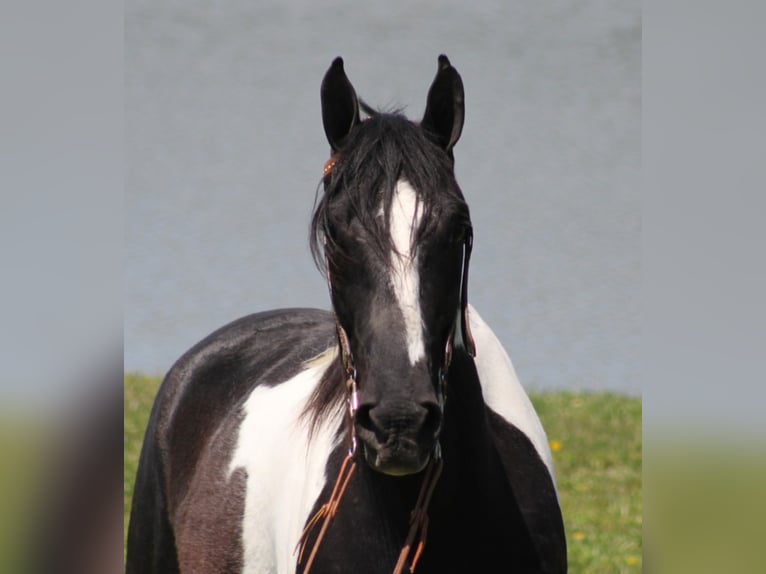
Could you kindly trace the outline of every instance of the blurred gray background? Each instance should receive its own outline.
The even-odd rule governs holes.
[[[439,53],[446,53],[463,77],[466,94],[466,124],[456,151],[456,175],[470,206],[475,232],[470,288],[471,301],[503,341],[527,389],[611,390],[636,395],[641,394],[639,369],[641,248],[641,4],[637,1],[568,0],[552,3],[394,1],[362,8],[359,2],[285,2],[128,0],[125,5],[125,370],[162,375],[186,349],[214,329],[242,315],[276,307],[329,305],[326,287],[308,252],[308,223],[322,167],[329,154],[320,119],[319,84],[333,57],[343,55],[347,72],[359,95],[375,107],[404,106],[410,118],[420,119]]]

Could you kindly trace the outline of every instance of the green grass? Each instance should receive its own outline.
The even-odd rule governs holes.
[[[145,429],[147,424],[153,401],[160,383],[160,379],[137,374],[126,374],[124,378],[124,532],[127,537],[128,523],[134,483]]]
[[[654,572],[671,572],[675,574],[760,573],[764,571],[762,546],[765,532],[763,518],[766,514],[766,446],[762,433],[754,433],[748,436],[726,436],[726,430],[718,427],[706,431],[696,428],[693,436],[665,431],[647,436],[645,448],[644,484],[647,495],[645,511],[647,518],[649,544],[645,552]]]
[[[40,516],[40,500],[48,479],[45,473],[49,467],[46,463],[50,456],[46,443],[48,431],[42,421],[16,417],[3,412],[0,416],[0,496],[0,573],[29,571],[31,554],[30,535],[35,534]]]
[[[642,462],[641,403],[640,399],[605,393],[592,394],[557,392],[530,395],[552,445],[557,482],[567,535],[570,573],[629,573],[642,571]],[[144,430],[160,379],[128,373],[125,377],[124,494],[124,514],[126,533],[134,479]]]
[[[558,487],[567,536],[570,573],[619,573],[642,572],[642,465],[641,400],[608,393],[586,394],[559,392],[544,394],[532,394],[531,398],[541,419],[552,447]]]

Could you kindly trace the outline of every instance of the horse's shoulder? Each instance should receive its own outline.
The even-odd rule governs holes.
[[[192,347],[177,360],[164,378],[157,399],[164,404],[167,415],[171,416],[185,402],[195,397],[207,399],[210,407],[241,402],[258,385],[274,386],[287,379],[299,369],[301,364],[321,353],[334,342],[335,326],[333,315],[329,312],[317,309],[295,309],[275,310],[251,314],[233,321],[211,333]]]
[[[318,353],[327,347],[327,343],[335,334],[334,315],[328,311],[316,309],[288,308],[251,314],[233,321],[211,333],[182,355],[171,368],[170,373],[180,378],[188,378],[213,369],[238,367],[251,370],[255,365],[249,363],[273,359],[274,355],[301,356],[307,353]]]
[[[201,441],[228,440],[227,436],[234,433],[243,405],[257,387],[275,387],[301,371],[305,363],[323,352],[335,342],[335,323],[332,313],[316,309],[280,309],[242,317],[218,329],[196,344],[179,358],[165,376],[155,400],[148,431],[165,463],[175,467],[173,475],[183,480],[201,451]],[[224,432],[218,432],[220,425],[228,425]]]
[[[283,506],[290,504],[290,497],[259,486],[281,484],[268,478],[280,473],[291,486],[302,480],[315,480],[320,467],[308,478],[297,477],[307,450],[302,433],[293,430],[292,423],[309,386],[315,384],[329,360],[327,350],[337,346],[334,316],[329,312],[313,309],[284,309],[249,315],[229,323],[207,336],[179,358],[164,378],[153,408],[142,457],[157,479],[174,532],[180,562],[194,572],[202,560],[207,564],[240,564],[243,551],[257,554],[266,548],[266,540],[253,551],[246,540],[264,538],[259,528],[268,526],[257,514],[257,510],[274,506],[276,500]],[[241,516],[246,511],[246,492],[255,492],[255,517],[250,521],[253,532],[241,532]],[[222,566],[221,571],[239,570],[239,566],[232,568]]]

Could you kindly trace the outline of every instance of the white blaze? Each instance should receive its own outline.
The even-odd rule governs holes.
[[[419,280],[417,258],[412,256],[411,248],[413,232],[419,224],[422,213],[422,206],[417,200],[416,192],[406,180],[400,180],[395,190],[390,213],[390,230],[393,243],[391,284],[404,318],[409,359],[413,365],[425,356],[421,307],[420,309]]]

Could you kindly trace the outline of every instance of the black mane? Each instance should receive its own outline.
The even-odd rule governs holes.
[[[430,139],[426,132],[399,112],[378,112],[363,103],[363,108],[370,116],[351,132],[334,158],[335,164],[323,180],[324,192],[318,200],[311,224],[310,239],[311,252],[320,271],[326,272],[326,260],[344,255],[333,242],[331,204],[342,201],[360,221],[369,234],[370,245],[384,253],[389,253],[393,248],[388,227],[390,209],[396,184],[401,179],[406,179],[417,192],[423,215],[420,226],[413,235],[413,251],[445,212],[456,213],[467,225],[469,221],[468,209],[454,175],[453,162],[449,155]],[[382,204],[385,217],[376,217]]]

